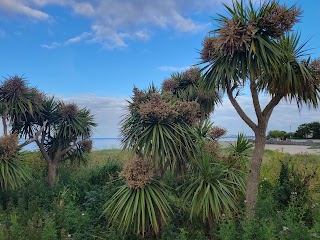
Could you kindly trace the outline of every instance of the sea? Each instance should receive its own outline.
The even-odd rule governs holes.
[[[93,150],[114,149],[120,149],[121,147],[121,138],[91,138],[91,139],[93,142]],[[39,150],[36,144],[35,143],[31,143],[23,148],[22,150],[33,151]],[[231,137],[224,137],[219,139],[219,141],[235,141],[237,137],[233,136],[229,136]]]

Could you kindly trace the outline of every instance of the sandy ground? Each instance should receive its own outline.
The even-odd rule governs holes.
[[[310,149],[309,150],[310,146],[305,146],[287,145],[282,145],[266,144],[265,150],[266,149],[273,150],[273,151],[277,150],[292,154],[305,153],[316,154],[320,154],[320,148],[318,149]],[[229,143],[233,143],[235,142],[222,141],[220,142],[219,142],[222,147],[228,147],[229,145]]]

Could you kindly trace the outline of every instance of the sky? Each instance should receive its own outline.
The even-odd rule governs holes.
[[[225,13],[222,3],[231,4],[231,0],[82,0],[0,0],[0,76],[2,81],[9,76],[16,75],[25,77],[30,85],[67,102],[73,102],[82,107],[90,108],[98,125],[94,131],[93,137],[118,137],[121,117],[123,115],[134,86],[145,90],[153,81],[157,87],[174,72],[186,70],[190,66],[199,62],[199,53],[204,37],[216,27],[213,18]],[[301,32],[302,41],[310,39],[307,45],[312,58],[320,57],[320,29],[316,20],[320,10],[320,0],[281,0],[289,6],[299,4],[304,12],[301,21],[295,26],[295,30]],[[295,104],[281,103],[275,108],[267,130],[277,129],[287,131],[295,131],[299,124],[320,120],[319,110],[309,110],[305,107],[299,112]],[[243,132],[252,136],[252,132],[238,116],[228,99],[224,97],[222,105],[218,106],[211,118],[214,123],[227,129],[229,135]],[[245,94],[237,99],[248,115],[254,117],[250,96]],[[260,100],[265,104],[270,97],[262,95]]]

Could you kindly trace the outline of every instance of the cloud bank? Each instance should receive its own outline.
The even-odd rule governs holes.
[[[119,133],[120,123],[122,115],[126,113],[127,100],[123,98],[114,98],[100,97],[93,95],[85,95],[68,98],[60,98],[67,102],[73,102],[78,104],[82,107],[87,107],[91,109],[96,118],[98,125],[94,133],[94,137],[118,137]],[[282,100],[275,108],[269,122],[267,131],[278,129],[288,132],[290,131],[294,132],[300,124],[307,123],[320,120],[320,113],[318,110],[310,109],[304,106],[300,112],[294,103],[290,104]],[[211,118],[215,125],[219,125],[227,129],[227,135],[231,135],[243,132],[249,135],[253,135],[253,131],[248,127],[238,115],[226,96],[223,100],[223,105],[218,106],[212,115]],[[253,107],[251,97],[241,96],[237,98],[240,105],[250,118],[256,122],[254,109]],[[261,96],[261,105],[265,106],[270,99],[268,96]]]
[[[91,28],[72,38],[79,41],[70,42],[71,39],[60,42],[46,43],[41,46],[48,48],[54,48],[66,46],[72,43],[88,40],[98,43],[107,49],[126,47],[128,40],[137,40],[146,41],[150,39],[156,29],[166,29],[184,33],[188,32],[192,33],[207,29],[209,18],[207,22],[198,22],[192,17],[197,15],[197,13],[204,12],[213,13],[215,7],[222,2],[230,2],[230,0],[219,1],[209,0],[198,1],[194,0],[134,0],[122,0],[120,1],[112,0],[18,0],[0,0],[0,12],[7,15],[30,18],[34,20],[41,21],[47,20],[55,17],[49,15],[46,11],[48,7],[53,6],[70,9],[71,13],[87,19],[91,22]]]

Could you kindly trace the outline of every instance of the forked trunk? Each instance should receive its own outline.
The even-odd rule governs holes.
[[[247,179],[246,200],[246,205],[247,217],[251,220],[254,216],[257,200],[258,191],[259,187],[259,180],[261,165],[265,147],[266,139],[266,129],[264,128],[258,128],[258,129],[255,133],[255,147],[253,153],[252,158],[250,162],[248,175]]]
[[[55,183],[56,175],[57,167],[57,163],[53,161],[49,161],[48,166],[48,183],[49,187],[53,187]]]

